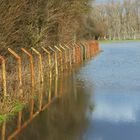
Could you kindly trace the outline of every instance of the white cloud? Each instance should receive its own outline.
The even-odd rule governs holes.
[[[133,123],[137,121],[137,116],[140,110],[140,106],[139,102],[140,98],[137,98],[137,97],[134,99],[126,97],[126,99],[125,101],[121,100],[116,101],[113,99],[111,99],[111,100],[104,97],[105,98],[97,98],[99,99],[95,100],[96,102],[95,109],[92,115],[93,119],[95,120],[106,121],[113,123],[124,122],[129,122]]]

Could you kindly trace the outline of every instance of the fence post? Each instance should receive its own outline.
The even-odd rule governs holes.
[[[51,102],[52,94],[52,78],[50,76],[49,82],[49,86],[50,88],[49,89],[48,100],[49,104]],[[51,72],[50,70],[50,75],[52,75]]]
[[[2,126],[2,137],[1,135],[2,139],[3,140],[5,140],[6,126],[6,122],[5,120]]]
[[[62,72],[63,70],[63,65],[62,67],[63,62],[62,59],[63,55],[62,54],[62,50],[60,49],[56,46],[53,46],[57,49],[56,50],[60,51],[58,52],[60,55],[60,68]]]
[[[57,58],[57,54],[55,50],[51,47],[49,46],[50,49],[54,52],[55,62],[55,66],[56,74],[58,74],[58,65]]]
[[[49,66],[51,66],[51,54],[50,53],[46,48],[42,47],[43,50],[48,54]]]
[[[8,48],[8,51],[17,59],[18,63],[18,75],[20,90],[22,86],[22,70],[21,57],[14,51],[10,48]],[[21,90],[21,92],[22,92],[22,91]]]
[[[33,95],[35,84],[35,75],[34,71],[33,58],[32,54],[25,49],[23,48],[20,49],[23,51],[26,55],[27,53],[27,57],[28,56],[30,60],[30,64],[31,76],[32,92]],[[34,103],[34,99],[31,99],[31,106],[30,117],[30,121],[31,121],[33,117]],[[33,98],[33,97],[32,96],[32,98]]]
[[[65,48],[60,44],[59,43],[60,49],[61,47],[64,51],[65,55],[65,64],[67,61],[66,62],[67,59],[66,48]]]
[[[73,64],[77,63],[76,62],[76,47],[74,43],[73,46],[70,46],[72,50],[73,60]]]
[[[43,71],[42,58],[41,53],[36,50],[35,48],[31,47],[31,48],[33,51],[34,52],[38,55],[39,59],[39,71],[40,81],[43,82]]]
[[[6,61],[5,60],[1,55],[0,58],[2,65],[2,77],[3,91],[3,95],[4,97],[7,96],[7,88],[6,75]]]
[[[68,54],[70,62],[70,67],[72,65],[72,61],[71,52],[71,48],[66,45],[65,46],[68,50]]]
[[[57,98],[58,94],[58,75],[56,75],[55,78],[55,95]]]
[[[60,57],[61,65],[63,63],[62,60],[62,50],[60,49],[56,46],[54,46],[60,53]]]
[[[34,75],[35,77],[34,71],[33,58],[32,54],[27,51],[26,49],[22,48],[21,49],[22,51],[27,54],[30,60],[30,65],[31,75],[31,79],[32,87],[36,86],[35,85],[35,79]]]

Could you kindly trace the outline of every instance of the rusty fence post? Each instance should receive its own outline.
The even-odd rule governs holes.
[[[68,60],[68,56],[70,55],[67,55],[67,51],[65,47],[63,47],[60,43],[59,45],[62,50],[63,48],[64,54],[64,58],[63,56],[64,63],[66,66],[66,70],[68,67],[67,66]]]
[[[64,57],[65,61],[64,59],[65,63],[69,62],[67,61],[67,57],[66,48],[65,48],[60,44],[59,43],[60,48],[62,48],[64,52]]]
[[[35,75],[34,71],[33,58],[32,54],[25,49],[26,48],[21,48],[22,51],[27,54],[30,60],[30,65],[31,79],[32,87],[36,86],[35,85]]]
[[[63,63],[62,60],[63,55],[62,54],[62,50],[56,46],[54,46],[60,53],[60,59],[61,65]]]
[[[50,103],[52,98],[52,78],[50,76],[49,81],[49,90],[48,99],[48,103]],[[50,75],[52,75],[51,72],[50,70]]]
[[[79,63],[79,49],[77,44],[73,44],[75,45],[75,63]]]
[[[22,70],[21,57],[14,51],[10,48],[8,48],[8,51],[17,59],[18,63],[18,74],[19,86],[21,90],[22,84]]]
[[[35,48],[31,47],[31,48],[33,51],[34,52],[38,55],[39,61],[39,71],[40,81],[43,82],[43,78],[44,80],[43,75],[43,70],[42,57],[41,53],[36,50]]]
[[[4,121],[4,123],[2,125],[2,137],[1,135],[2,140],[5,140],[6,128],[6,121]]]
[[[51,54],[46,48],[42,47],[41,47],[48,55],[49,66],[51,66]]]
[[[54,52],[55,62],[55,66],[56,74],[58,74],[58,62],[57,57],[57,53],[53,48],[49,46],[50,49]]]
[[[22,114],[22,111],[19,111],[18,114],[18,131],[20,131],[21,127]]]
[[[70,66],[71,68],[72,63],[72,59],[71,52],[71,48],[67,46],[69,45],[65,45],[66,49],[67,47],[68,53],[68,54]]]
[[[77,50],[77,62],[80,63],[81,61],[80,57],[81,53],[81,52],[79,44],[76,44]]]
[[[61,54],[59,55],[60,57],[59,56],[60,60],[60,70],[63,71],[63,65],[62,67],[63,61],[62,62],[63,55],[62,54],[62,50],[56,46],[53,47],[59,52],[57,53]],[[57,57],[57,59],[58,59],[58,58]]]
[[[73,46],[69,45],[65,45],[68,49],[69,47],[69,53],[71,61],[71,65],[75,63],[75,55],[74,57],[75,53],[75,48]]]
[[[7,96],[7,88],[6,75],[6,61],[1,55],[0,58],[2,65],[2,79],[3,91],[3,95],[4,97]]]
[[[55,78],[55,97],[59,96],[58,95],[58,75],[56,75]]]
[[[42,48],[48,55],[48,59],[50,70],[51,71],[52,62],[51,57],[51,52],[49,52],[49,50],[43,47]],[[52,78],[52,74],[50,72],[50,78]]]
[[[40,88],[39,101],[39,112],[43,111],[42,110],[43,100],[43,83]]]
[[[31,82],[32,90],[31,88],[32,92],[31,90],[32,94],[33,95],[35,84],[35,75],[33,62],[33,58],[32,54],[25,49],[26,48],[21,48],[22,51],[26,54],[27,54],[28,58],[29,56],[30,64],[30,70],[31,78]],[[33,96],[31,100],[31,104],[30,117],[30,122],[33,118],[34,104],[34,101]]]
[[[72,59],[74,65],[76,62],[76,48],[74,43],[72,47],[70,46],[72,50],[73,60]]]

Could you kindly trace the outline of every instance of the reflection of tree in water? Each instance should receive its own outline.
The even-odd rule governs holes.
[[[87,115],[89,108],[89,94],[86,94],[85,88],[82,88],[84,84],[83,82],[79,81],[75,83],[73,76],[65,78],[66,77],[59,79],[58,92],[58,94],[63,94],[61,98],[57,99],[49,108],[38,116],[29,127],[25,129],[17,138],[17,140],[67,140],[82,140],[82,137],[88,125],[88,115]],[[63,92],[63,93],[60,92],[64,91]]]

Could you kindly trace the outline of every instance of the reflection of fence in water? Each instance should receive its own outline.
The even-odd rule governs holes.
[[[18,113],[17,125],[16,129],[13,133],[8,136],[7,136],[6,132],[7,122],[4,122],[1,128],[1,139],[3,140],[7,139],[9,140],[13,138],[24,128],[42,111],[47,108],[49,104],[53,101],[53,97],[57,97],[58,95],[57,91],[58,85],[57,80],[58,82],[58,77],[57,75],[62,72],[62,73],[67,69],[71,67],[72,65],[77,64],[82,62],[86,59],[90,59],[91,57],[96,55],[97,52],[98,54],[99,49],[98,44],[95,42],[84,42],[82,43],[70,45],[63,45],[55,46],[54,48],[50,47],[46,48],[42,47],[42,51],[47,55],[48,67],[49,67],[48,71],[49,77],[48,75],[49,83],[49,89],[47,97],[45,97],[46,95],[43,90],[44,90],[43,86],[45,85],[45,81],[43,84],[44,79],[43,75],[45,75],[44,72],[45,72],[43,64],[42,59],[44,56],[43,54],[34,48],[32,48],[33,53],[35,53],[39,60],[37,67],[40,67],[38,68],[39,90],[39,96],[37,93],[38,103],[38,109],[34,113],[35,107],[35,101],[34,97],[36,81],[35,78],[35,70],[36,68],[34,64],[34,58],[32,52],[23,48],[21,50],[27,55],[29,59],[30,69],[31,88],[30,105],[30,111],[29,118],[23,123],[22,124],[23,110]],[[2,86],[2,96],[4,97],[9,94],[8,93],[7,82],[6,76],[8,76],[8,72],[6,70],[6,66],[4,57],[0,56],[0,58],[2,66],[2,76],[1,80]],[[13,56],[17,59],[18,65],[18,79],[20,92],[18,93],[22,95],[22,92],[24,92],[24,90],[22,90],[22,82],[23,78],[22,77],[23,73],[22,68],[22,58],[11,49],[9,49],[9,50]],[[53,71],[55,71],[55,77],[54,84],[55,86],[54,91],[52,96],[52,85]],[[44,104],[44,98],[48,99],[47,103]],[[62,94],[62,87],[60,86],[61,90],[60,94]]]
[[[58,81],[58,75],[56,75],[53,79],[51,78],[46,81],[48,83],[48,87],[50,88],[45,87],[43,87],[43,84],[40,88],[40,94],[38,96],[38,102],[37,102],[33,99],[31,99],[30,104],[29,116],[28,119],[25,119],[24,116],[24,111],[20,111],[18,114],[16,121],[16,126],[14,132],[10,134],[11,133],[5,134],[8,133],[5,130],[6,126],[7,127],[11,127],[8,124],[4,123],[3,126],[2,130],[3,130],[3,137],[6,137],[4,138],[10,140],[12,139],[23,129],[35,118],[38,114],[46,109],[55,99],[59,98],[63,95],[62,90],[63,86],[65,86],[66,82],[65,83],[62,79],[59,79],[59,84]],[[67,71],[68,76],[71,72],[72,71]],[[48,89],[47,95],[46,94],[46,88]],[[35,106],[35,104],[38,104],[38,106]],[[6,133],[4,133],[4,130],[6,132]],[[69,84],[66,85],[69,86]],[[24,120],[24,122],[21,121]],[[8,131],[7,128],[6,130]],[[64,80],[66,81],[66,79]],[[47,98],[45,97],[47,96]]]
[[[36,110],[35,105],[35,100],[32,98],[30,102],[30,114],[28,119],[22,124],[20,122],[20,127],[16,127],[18,128],[10,135],[9,135],[7,139],[10,140],[15,137],[18,133],[30,123],[39,113],[40,112],[46,109],[49,105],[55,98],[52,98],[52,90],[51,92],[52,84],[52,79],[50,79],[49,82],[50,82],[49,89],[48,97],[48,101],[46,100],[48,102],[44,103],[43,102],[43,98],[47,98],[43,96],[45,96],[45,95],[43,91],[43,87],[40,87],[40,94],[38,96],[38,105]],[[18,118],[19,121],[20,119],[22,116],[21,117],[19,113]],[[19,126],[19,124],[16,125]]]

